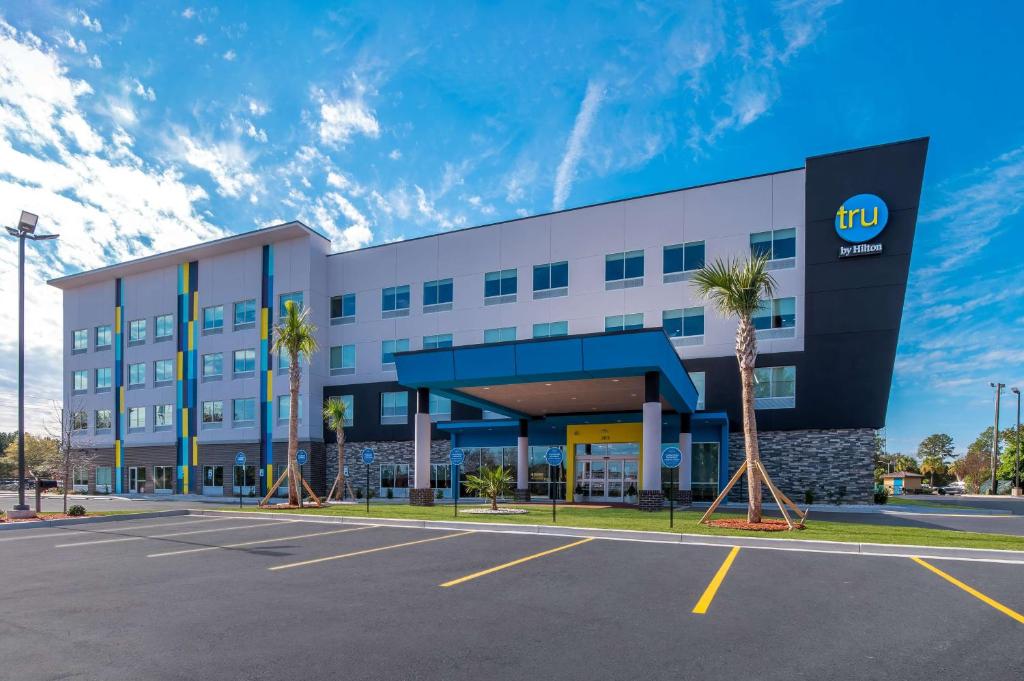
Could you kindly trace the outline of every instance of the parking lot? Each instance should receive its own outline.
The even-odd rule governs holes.
[[[926,678],[953,675],[974,679],[1006,679],[1024,673],[1020,645],[1024,633],[1024,564],[859,556],[457,530],[437,530],[285,520],[271,517],[180,516],[0,533],[0,655],[5,679],[260,679],[344,677],[358,679],[521,679],[527,674],[559,679],[688,678],[829,679]]]

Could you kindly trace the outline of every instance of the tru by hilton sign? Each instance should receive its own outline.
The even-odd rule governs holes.
[[[840,245],[839,258],[882,254],[883,245],[875,241],[887,225],[888,211],[886,204],[880,197],[872,194],[858,194],[843,202],[837,211],[835,221],[835,229],[838,236],[851,245]]]

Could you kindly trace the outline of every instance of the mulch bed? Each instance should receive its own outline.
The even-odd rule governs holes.
[[[259,507],[265,509],[298,509],[301,507],[293,504],[283,503],[279,503],[277,504],[269,504],[265,506]],[[301,508],[318,508],[318,506],[314,503],[308,502]]]
[[[7,523],[30,522],[41,520],[55,520],[76,517],[86,517],[84,516],[70,516],[63,513],[49,512],[37,513],[37,517],[20,519],[11,519],[5,514],[0,517],[0,523]]]
[[[770,532],[788,531],[789,527],[785,521],[780,519],[764,519],[759,523],[750,523],[743,519],[720,519],[716,520],[710,520],[707,524],[710,526],[731,529],[736,529],[753,531]],[[803,526],[797,524],[796,529],[803,529]]]

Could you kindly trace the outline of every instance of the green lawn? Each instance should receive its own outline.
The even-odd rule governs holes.
[[[976,510],[975,507],[960,504],[948,503],[914,497],[891,497],[888,498],[887,505],[902,506],[923,506],[931,508],[939,508],[957,510]]]
[[[812,514],[806,529],[800,531],[763,533],[707,527],[697,523],[704,511],[676,511],[673,533],[727,536],[750,536],[805,540],[814,540],[1015,550],[1024,551],[1024,537],[956,531],[828,521],[818,519]],[[486,523],[490,522],[669,532],[669,511],[646,513],[627,508],[592,508],[576,506],[558,506],[557,522],[552,522],[550,505],[514,505],[510,507],[529,509],[526,515],[494,516],[459,514],[458,521]],[[405,504],[371,504],[369,517],[404,519],[449,520],[454,518],[452,506],[416,507]],[[279,511],[247,507],[245,511],[266,513],[283,512],[328,515],[341,515],[356,518],[367,517],[365,506],[344,505],[299,510]]]

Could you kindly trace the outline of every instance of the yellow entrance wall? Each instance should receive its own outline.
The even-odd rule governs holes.
[[[567,426],[566,433],[566,502],[573,502],[575,483],[575,452],[577,444],[638,443],[641,453],[638,457],[638,487],[643,475],[643,463],[642,459],[643,443],[643,430],[642,423],[613,423],[611,424],[580,424]]]

